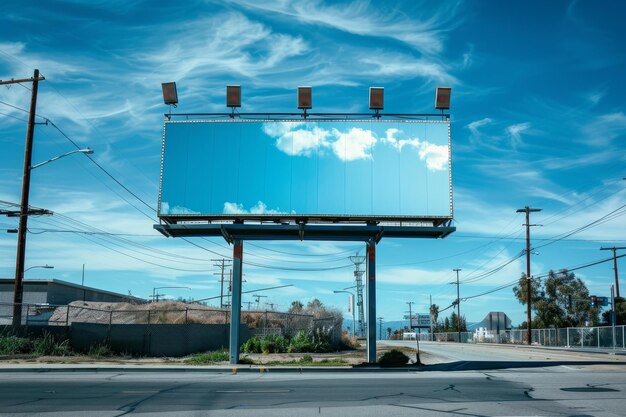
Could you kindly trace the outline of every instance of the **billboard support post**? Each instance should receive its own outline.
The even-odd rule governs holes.
[[[239,338],[241,313],[242,273],[243,240],[239,239],[234,239],[233,256],[233,267],[232,290],[231,309],[230,332],[230,339],[229,350],[230,364],[237,364],[239,360],[240,336]]]
[[[369,363],[376,363],[376,269],[375,265],[376,251],[376,241],[372,239],[366,243],[367,251],[367,275],[368,279],[367,284],[367,310],[368,314],[366,319],[367,323],[367,359]]]

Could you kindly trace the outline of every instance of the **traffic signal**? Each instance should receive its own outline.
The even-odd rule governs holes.
[[[594,307],[598,307],[598,297],[596,296],[591,296],[590,299],[591,297],[592,306]]]

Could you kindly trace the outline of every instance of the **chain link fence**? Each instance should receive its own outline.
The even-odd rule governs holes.
[[[230,324],[230,310],[203,306],[188,305],[181,309],[180,303],[170,303],[166,302],[134,305],[129,308],[127,304],[121,306],[114,303],[78,302],[67,305],[22,304],[22,324],[28,326],[69,326],[73,323],[84,323],[114,325],[121,324]],[[262,336],[271,334],[292,337],[299,331],[316,332],[322,331],[330,335],[332,342],[341,341],[341,318],[333,316],[317,318],[313,315],[271,311],[243,310],[241,314],[241,323],[247,325],[251,330],[251,335]],[[13,316],[13,303],[0,303],[0,325],[11,325]]]
[[[618,349],[626,349],[626,325],[616,326],[555,328],[541,329],[531,329],[533,345],[553,347],[575,348]],[[509,344],[527,344],[527,329],[515,329],[498,332],[494,331],[480,330],[473,332],[461,332],[460,337],[461,343],[486,343]],[[451,342],[459,342],[459,332],[446,332],[444,333],[424,333],[416,335],[422,341]],[[410,340],[415,340],[415,333],[405,333],[405,339]]]

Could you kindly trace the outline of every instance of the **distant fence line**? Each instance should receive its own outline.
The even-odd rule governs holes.
[[[533,345],[573,348],[607,348],[626,349],[626,326],[619,326],[577,327],[538,329],[531,329]],[[527,329],[515,329],[513,330],[460,332],[460,343],[466,343],[524,344],[527,342]],[[424,333],[416,335],[420,341],[455,342],[459,342],[459,332],[445,332],[443,333]],[[415,333],[404,333],[403,340],[415,340]]]

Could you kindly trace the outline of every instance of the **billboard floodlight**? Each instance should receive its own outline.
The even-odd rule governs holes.
[[[384,87],[369,87],[369,109],[374,110],[382,110],[384,107]]]
[[[241,85],[226,85],[226,105],[234,110],[237,107],[241,107]]]
[[[299,86],[297,89],[297,108],[305,110],[312,108],[312,87],[308,86]]]
[[[166,83],[162,83],[162,89],[164,104],[169,105],[174,105],[176,108],[178,101],[176,83],[174,82],[168,82]]]
[[[450,107],[451,87],[437,87],[436,90],[435,105],[435,109],[439,109],[443,110],[451,108]]]

